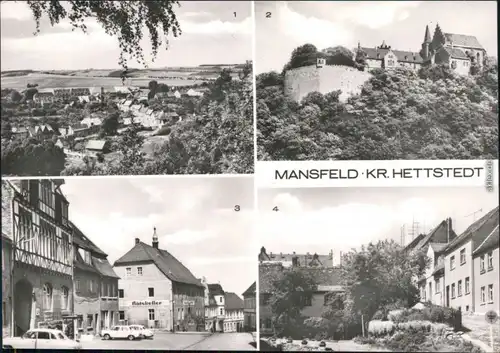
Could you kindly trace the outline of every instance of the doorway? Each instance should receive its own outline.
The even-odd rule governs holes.
[[[20,336],[27,332],[30,328],[32,317],[33,295],[33,287],[30,282],[24,279],[20,279],[15,285],[14,290],[14,336]]]
[[[446,286],[446,291],[445,306],[448,307],[450,306],[450,290],[449,286],[450,285]]]

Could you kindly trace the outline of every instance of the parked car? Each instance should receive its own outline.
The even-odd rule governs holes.
[[[2,340],[2,349],[76,349],[74,350],[83,348],[80,343],[67,337],[62,331],[53,329],[46,329],[36,329],[30,330],[20,337],[7,337]]]
[[[139,331],[143,339],[144,338],[151,338],[151,340],[154,336],[154,334],[152,330],[146,328],[142,325],[129,325],[129,326],[132,330],[136,330]]]
[[[142,339],[141,332],[137,330],[133,330],[128,326],[117,325],[112,327],[111,329],[105,329],[101,331],[101,335],[104,340],[117,339],[124,339],[133,340]]]

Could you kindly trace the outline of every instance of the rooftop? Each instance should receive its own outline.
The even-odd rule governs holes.
[[[244,302],[236,293],[230,292],[225,292],[225,309],[228,310],[243,310],[244,306]]]

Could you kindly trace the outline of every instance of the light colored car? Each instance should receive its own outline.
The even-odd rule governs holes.
[[[30,330],[20,337],[8,337],[3,339],[2,344],[3,349],[76,349],[74,350],[83,348],[80,343],[67,337],[62,331],[53,329],[46,329],[36,329]]]
[[[132,330],[136,330],[140,332],[141,336],[144,338],[153,338],[154,336],[154,334],[152,330],[146,328],[142,325],[129,325],[129,326]]]
[[[128,326],[117,325],[112,327],[111,329],[105,329],[101,331],[101,335],[105,340],[116,339],[124,339],[133,340],[142,338],[140,331],[137,330],[133,330]]]

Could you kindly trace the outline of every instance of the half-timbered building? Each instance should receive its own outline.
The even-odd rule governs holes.
[[[60,190],[63,180],[45,180],[2,181],[2,232],[12,240],[12,257],[11,288],[10,299],[13,310],[11,314],[15,336],[20,335],[30,329],[44,326],[55,320],[60,320],[65,316],[71,315],[73,310],[72,299],[73,256],[72,233],[68,218],[68,202]]]

